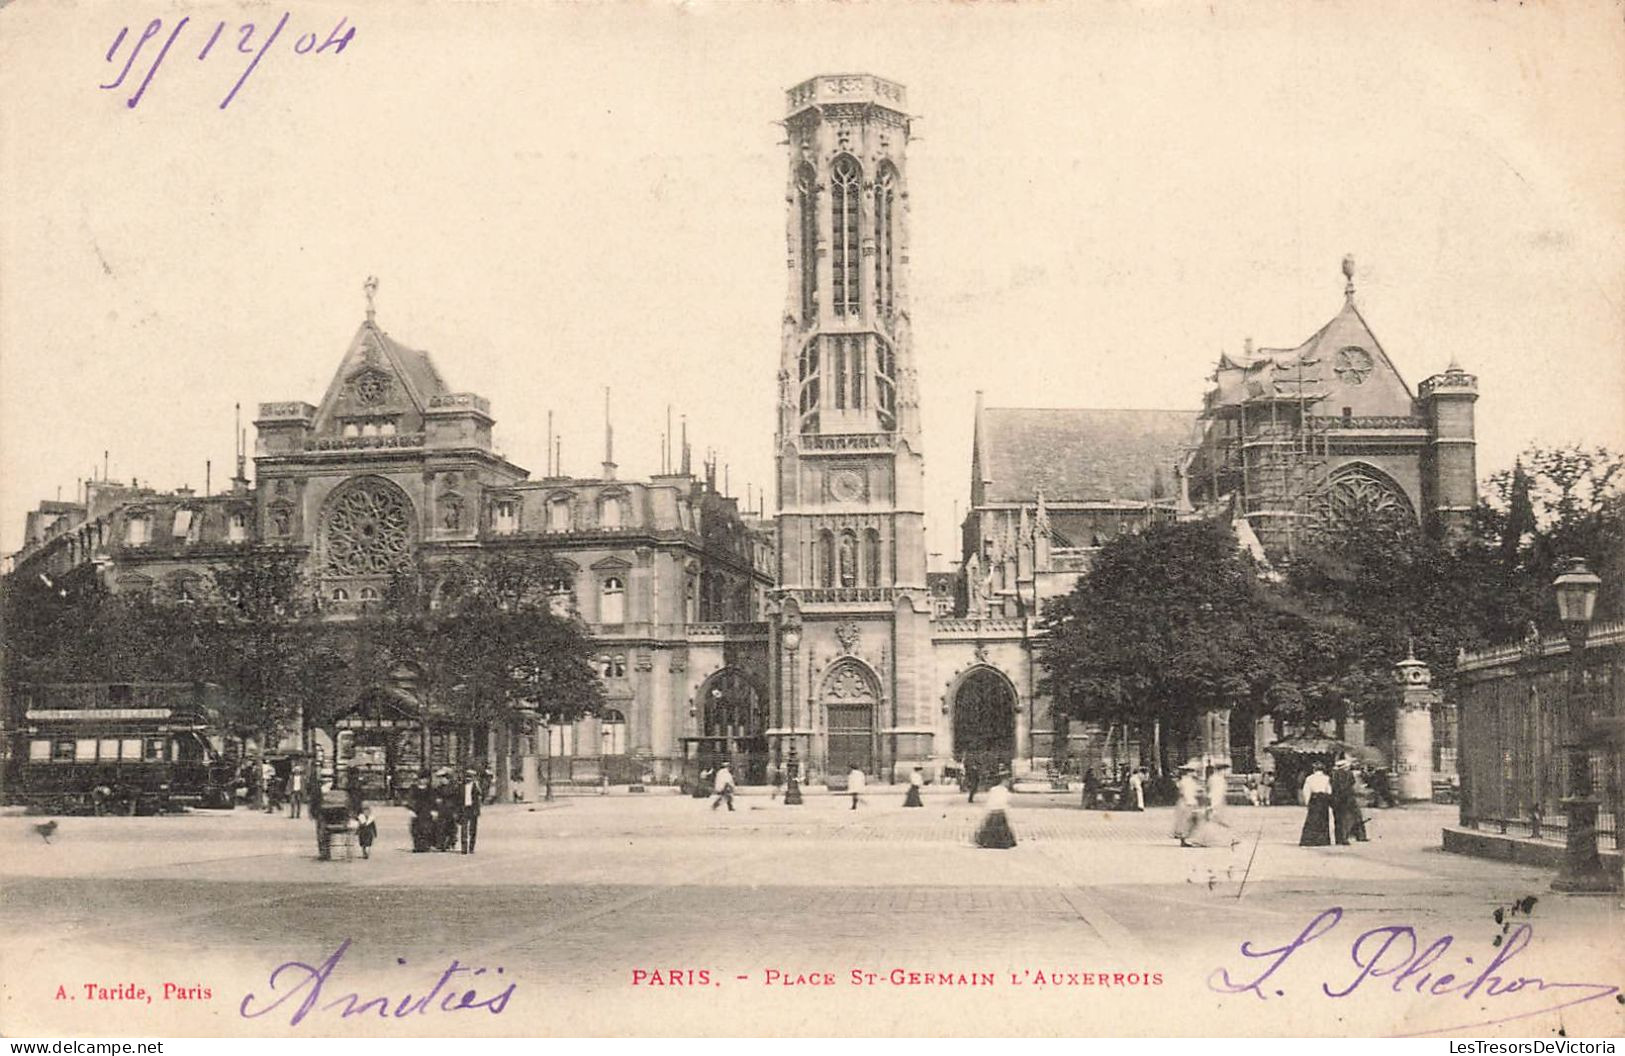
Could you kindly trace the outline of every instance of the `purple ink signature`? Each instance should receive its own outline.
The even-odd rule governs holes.
[[[235,49],[230,37],[222,50],[253,56],[219,106],[222,110],[227,108],[287,26],[292,13],[285,12],[255,50],[255,36],[262,31],[257,23],[245,22],[232,28],[229,33],[235,37]],[[347,17],[341,17],[338,23],[318,46],[319,33],[306,31],[293,42],[292,49],[298,55],[327,52],[342,53],[354,38],[357,29],[347,24]],[[141,101],[158,70],[191,20],[188,15],[175,22],[134,92],[127,99],[125,105],[132,110]],[[102,90],[116,90],[124,84],[148,42],[163,33],[164,19],[153,18],[132,45],[117,77],[109,83],[98,85]],[[228,22],[220,20],[196,56],[199,62],[207,60],[223,35],[228,35]],[[130,26],[120,28],[106,54],[105,61],[113,64],[130,33]]]
[[[1386,985],[1396,994],[1413,994],[1427,998],[1466,1000],[1504,999],[1519,993],[1545,993],[1561,1000],[1532,1010],[1400,1036],[1423,1036],[1511,1022],[1606,998],[1619,993],[1620,987],[1601,983],[1556,982],[1507,971],[1507,966],[1532,942],[1534,926],[1522,922],[1510,928],[1489,962],[1480,967],[1467,955],[1459,966],[1444,961],[1456,939],[1446,934],[1423,946],[1414,927],[1402,924],[1376,927],[1359,934],[1348,949],[1353,968],[1349,978],[1320,982],[1320,990],[1327,998],[1342,999],[1363,989],[1369,992]],[[1324,909],[1288,943],[1264,950],[1248,940],[1239,946],[1241,956],[1264,964],[1256,978],[1238,980],[1228,968],[1217,968],[1208,978],[1209,989],[1222,994],[1251,993],[1261,1000],[1285,996],[1284,977],[1275,978],[1297,951],[1333,931],[1343,918],[1342,907]]]
[[[453,958],[429,990],[416,997],[410,991],[397,997],[390,995],[364,996],[354,991],[337,995],[324,994],[324,988],[352,944],[347,937],[320,965],[290,960],[272,969],[267,981],[269,991],[263,998],[250,991],[239,1005],[239,1015],[252,1020],[282,1009],[290,1026],[297,1026],[310,1014],[337,1011],[341,1019],[375,1013],[380,1019],[401,1018],[438,1012],[483,1010],[494,1015],[504,1012],[518,984],[511,982],[491,996],[481,996],[474,987],[474,980],[488,972],[485,967],[471,968]],[[496,967],[493,974],[501,977],[504,968]],[[263,1007],[253,1008],[257,1001]]]

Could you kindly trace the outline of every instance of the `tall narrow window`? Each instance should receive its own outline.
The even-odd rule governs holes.
[[[875,188],[875,225],[876,255],[875,298],[877,313],[883,318],[889,319],[894,307],[894,233],[897,177],[895,169],[888,163],[882,166]]]
[[[599,623],[609,625],[618,625],[625,623],[625,593],[624,582],[618,577],[612,576],[604,579],[601,592]]]
[[[836,561],[834,536],[832,532],[826,529],[821,534],[818,548],[817,563],[817,574],[819,586],[830,587],[835,586],[835,569]]]
[[[818,234],[815,173],[810,165],[803,165],[796,176],[799,217],[799,259],[801,286],[801,311],[803,326],[816,320],[818,292],[817,245]]]
[[[835,408],[842,409],[846,408],[847,382],[847,342],[845,338],[835,338],[832,343]]]
[[[895,354],[886,341],[876,338],[877,372],[875,382],[875,400],[881,427],[888,430],[894,427],[895,403]]]
[[[863,409],[865,398],[866,359],[863,338],[859,337],[852,339],[851,378],[851,407],[855,409]]]
[[[804,344],[800,357],[800,410],[802,417],[802,431],[807,432],[815,432],[818,427],[818,411],[820,400],[820,372],[819,365],[820,347],[816,338]]]
[[[837,315],[859,315],[859,263],[860,259],[859,226],[861,175],[858,164],[850,155],[843,155],[836,159],[831,171],[832,233],[834,238],[832,276],[834,308]]]
[[[881,549],[879,532],[874,527],[865,531],[864,574],[865,586],[880,586]]]

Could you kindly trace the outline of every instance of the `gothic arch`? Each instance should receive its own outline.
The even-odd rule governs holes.
[[[411,500],[399,486],[381,476],[370,475],[351,478],[329,495],[322,509],[318,539],[321,574],[325,577],[388,576],[405,567],[412,557],[416,539],[415,516]]]
[[[1408,532],[1417,528],[1419,522],[1412,502],[1405,490],[1385,471],[1367,462],[1355,461],[1340,466],[1331,473],[1315,498],[1311,509],[1313,530],[1323,534],[1333,535],[1349,531],[1386,530],[1396,532]]]
[[[881,680],[872,667],[857,657],[847,655],[828,666],[819,682],[818,701],[822,708],[825,728],[825,749],[826,771],[831,774],[839,774],[854,766],[867,773],[874,773],[879,762],[877,740],[884,697]]]
[[[832,160],[830,171],[832,298],[835,315],[856,316],[860,313],[861,284],[860,273],[862,226],[861,220],[863,172],[861,164],[851,154],[841,153]]]
[[[768,725],[768,698],[758,681],[742,668],[730,664],[710,674],[700,686],[696,699],[701,731],[708,737],[727,737],[742,740],[763,737]]]
[[[1007,766],[1015,756],[1017,715],[1020,705],[1020,696],[1014,683],[1005,672],[990,663],[978,661],[960,673],[950,684],[945,695],[951,716],[954,755],[967,764],[974,762],[982,769]]]

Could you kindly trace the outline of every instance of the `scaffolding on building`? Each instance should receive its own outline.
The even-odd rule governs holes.
[[[1227,512],[1232,519],[1244,520],[1268,551],[1291,557],[1313,521],[1325,485],[1332,419],[1315,412],[1327,396],[1320,360],[1299,353],[1286,365],[1267,355],[1238,364],[1222,359],[1220,369],[1240,369],[1246,374],[1238,399],[1224,399],[1215,388],[1202,413],[1202,436],[1188,451],[1186,465],[1195,472],[1187,483],[1204,501],[1193,504],[1204,516]]]

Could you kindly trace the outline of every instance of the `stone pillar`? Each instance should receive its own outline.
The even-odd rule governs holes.
[[[1412,649],[1406,659],[1395,664],[1395,677],[1401,688],[1400,699],[1396,707],[1393,758],[1396,794],[1401,801],[1431,801],[1433,776],[1433,734],[1431,708],[1438,698],[1431,688],[1431,672],[1425,663],[1416,659]]]
[[[1265,749],[1277,742],[1276,729],[1273,716],[1269,714],[1261,714],[1254,719],[1254,744],[1255,758],[1260,771],[1274,771],[1274,755]]]
[[[1201,760],[1208,765],[1230,765],[1230,722],[1231,708],[1226,706],[1203,709],[1198,720],[1198,744]]]

